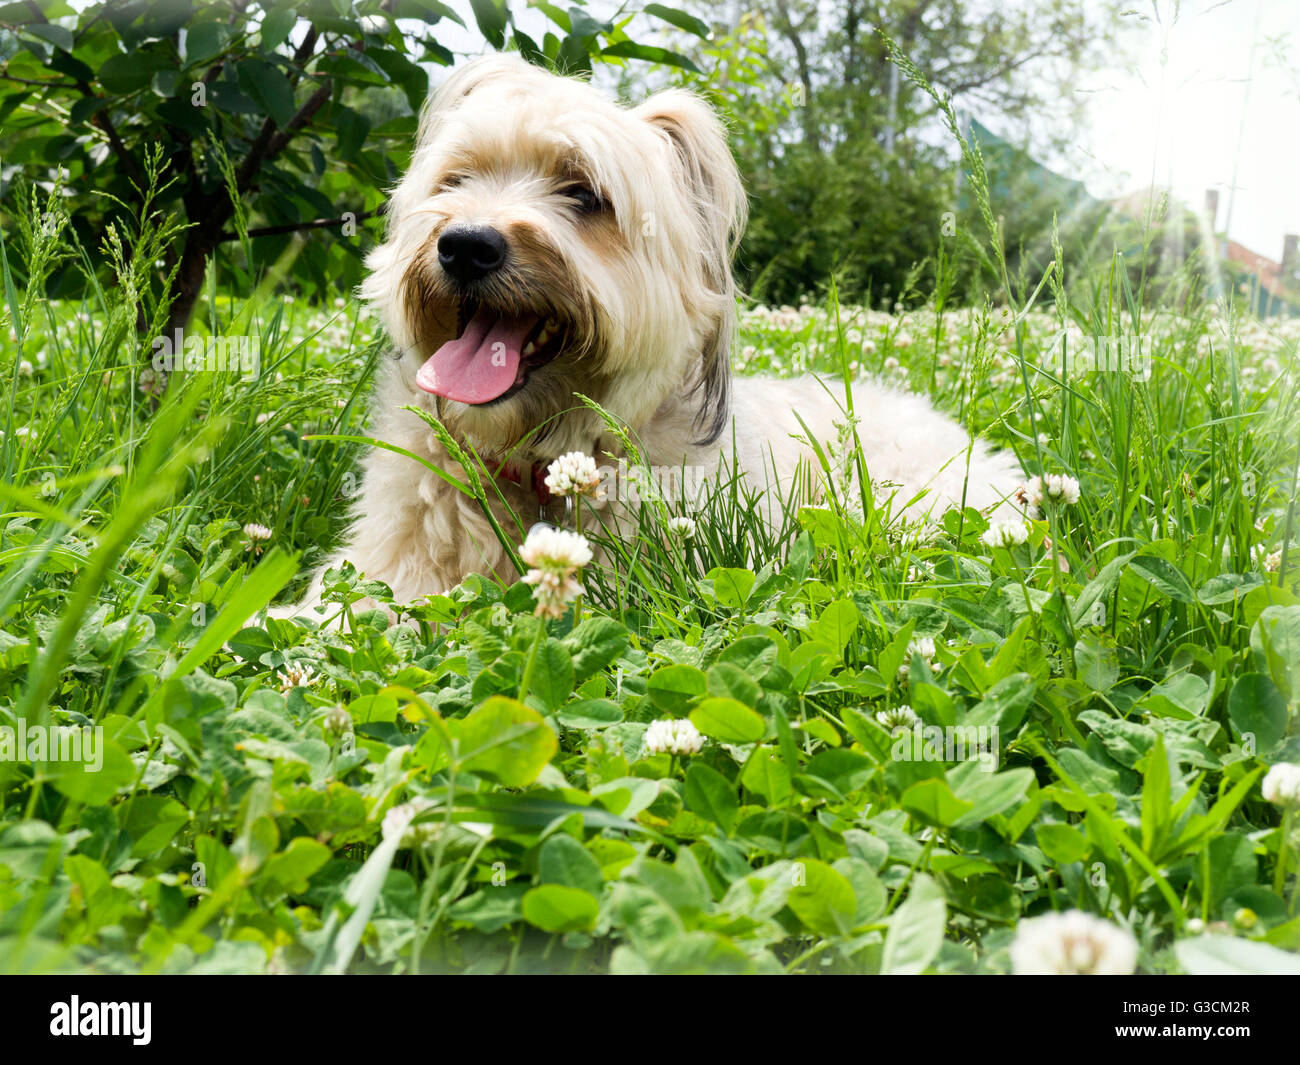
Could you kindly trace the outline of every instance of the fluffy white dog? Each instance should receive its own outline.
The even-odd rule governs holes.
[[[378,438],[459,475],[435,433],[404,405],[421,406],[498,471],[506,502],[530,521],[547,509],[536,478],[524,472],[576,450],[606,461],[623,455],[618,438],[574,393],[588,396],[627,427],[651,467],[741,470],[772,499],[815,463],[807,437],[833,442],[845,420],[835,390],[816,380],[731,379],[730,361],[737,306],[730,261],[746,217],[745,195],[720,122],[705,102],[684,90],[665,91],[627,110],[582,81],[552,75],[516,57],[494,56],[466,64],[433,93],[422,115],[412,163],[388,203],[386,241],[371,254],[363,295],[379,312],[396,346],[376,385],[373,432]],[[349,560],[369,578],[383,580],[403,603],[449,589],[473,571],[517,578],[478,505],[410,457],[377,448],[367,452],[358,511],[337,561]],[[858,382],[853,395],[866,466],[873,481],[898,486],[895,497],[913,517],[963,501],[978,508],[997,507],[1022,476],[1012,457],[993,453],[923,399],[873,382]]]

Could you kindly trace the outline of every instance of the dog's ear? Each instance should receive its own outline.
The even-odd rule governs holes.
[[[743,185],[727,142],[726,129],[709,104],[686,90],[668,90],[652,97],[632,112],[662,132],[674,148],[685,196],[694,204],[699,227],[697,242],[702,251],[704,283],[718,302],[717,329],[704,345],[699,385],[703,400],[696,426],[704,432],[703,444],[715,440],[725,424],[728,412],[731,348],[735,327],[735,289],[730,263],[744,230],[748,207]]]
[[[712,108],[697,96],[685,90],[673,89],[657,94],[635,109],[634,114],[663,132],[675,149],[686,191],[695,204],[705,228],[704,235],[712,250],[719,252],[722,266],[729,278],[730,257],[742,234],[747,216],[747,203],[740,176],[727,142],[726,130]],[[711,277],[718,273],[716,266],[710,270]]]

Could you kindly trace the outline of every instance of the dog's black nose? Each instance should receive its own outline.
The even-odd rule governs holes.
[[[480,279],[498,269],[505,261],[507,250],[506,240],[499,231],[491,226],[460,224],[449,227],[440,237],[437,244],[439,261],[445,271],[460,282],[468,282]]]

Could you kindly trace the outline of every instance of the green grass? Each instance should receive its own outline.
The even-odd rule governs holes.
[[[1131,932],[1143,971],[1201,970],[1214,957],[1246,969],[1295,969],[1300,959],[1294,827],[1259,791],[1266,766],[1300,760],[1300,565],[1295,508],[1297,330],[1134,290],[1109,263],[1063,290],[1057,271],[1010,305],[890,314],[825,304],[744,313],[738,370],[882,375],[919,390],[1040,472],[1077,477],[1079,502],[1049,507],[1020,546],[989,548],[980,514],[954,511],[927,528],[900,524],[883,485],[864,500],[849,487],[853,429],[823,444],[829,495],[819,506],[792,505],[775,534],[757,521],[745,486],[723,478],[684,541],[663,532],[676,507],[647,503],[632,538],[587,528],[609,560],[588,570],[580,621],[536,619],[530,588],[478,578],[407,609],[410,625],[349,604],[385,591],[345,571],[329,586],[348,619],[341,632],[263,618],[267,603],[292,597],[341,532],[358,446],[320,438],[364,435],[364,391],[383,342],[353,305],[308,309],[264,291],[247,302],[210,290],[202,328],[261,339],[260,375],[180,374],[159,399],[135,341],[133,258],[83,306],[54,303],[7,275],[1,366],[9,395],[0,443],[0,724],[102,726],[102,765],[0,760],[0,968],[9,971],[1005,971],[1019,921],[1045,912],[1083,909]],[[904,760],[879,717],[906,707],[926,726],[996,728],[996,763]],[[1152,373],[1057,376],[1036,369],[1059,329],[1072,336],[1148,337]],[[699,755],[652,754],[644,741],[651,721],[686,716],[707,736]],[[35,219],[27,254],[85,256]],[[384,839],[384,818],[410,815],[415,824]]]

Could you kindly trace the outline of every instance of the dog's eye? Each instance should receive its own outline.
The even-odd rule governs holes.
[[[464,175],[459,173],[451,173],[444,177],[440,187],[443,189],[451,189],[460,186],[464,180]]]
[[[603,209],[604,203],[599,194],[584,184],[573,184],[563,189],[563,194],[574,202],[582,213],[594,213]]]

